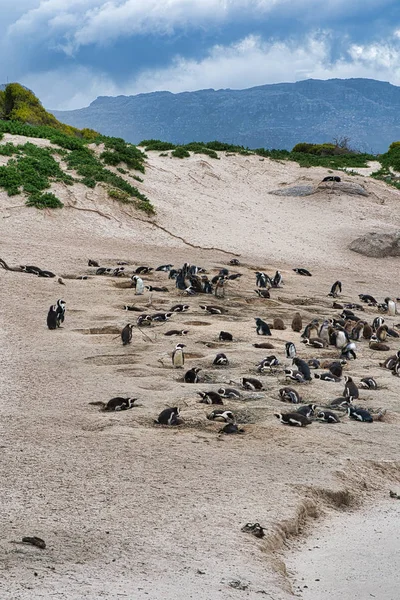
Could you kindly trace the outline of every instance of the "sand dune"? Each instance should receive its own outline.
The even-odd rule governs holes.
[[[285,366],[284,341],[294,340],[302,356],[337,357],[334,347],[319,352],[301,347],[300,336],[289,329],[293,313],[299,309],[304,319],[337,315],[327,294],[335,279],[343,281],[343,301],[358,301],[358,293],[398,297],[399,260],[365,258],[347,250],[353,237],[372,230],[391,231],[398,226],[399,192],[365,176],[341,176],[364,185],[370,195],[365,199],[325,192],[302,198],[272,196],[267,192],[292,183],[319,183],[327,171],[251,157],[224,156],[218,161],[196,155],[182,161],[150,153],[143,183],[138,185],[156,207],[157,215],[151,220],[136,211],[108,200],[105,189],[53,185],[66,207],[53,213],[25,208],[22,198],[10,198],[0,191],[0,256],[12,264],[37,264],[65,277],[65,287],[53,280],[0,270],[2,365],[0,377],[2,437],[1,446],[2,562],[1,597],[6,599],[53,598],[208,599],[263,597],[284,600],[291,597],[292,583],[285,570],[285,548],[291,537],[310,529],[314,519],[370,501],[399,481],[399,379],[378,367],[381,356],[370,351],[366,342],[359,343],[359,357],[348,369],[355,380],[370,374],[379,380],[380,390],[361,392],[363,406],[388,409],[386,420],[371,425],[347,421],[331,427],[316,423],[302,430],[283,427],[272,414],[287,407],[277,397],[284,373],[261,376],[265,389],[261,397],[226,402],[226,407],[237,412],[246,433],[240,436],[219,436],[221,426],[204,418],[211,408],[198,403],[197,393],[256,373],[255,365],[267,354],[251,345],[259,341],[253,319],[283,317],[288,329],[273,332],[274,351]],[[203,266],[212,277],[236,255],[242,277],[229,285],[225,299],[206,298],[206,302],[224,305],[225,315],[207,315],[199,308],[205,297],[182,298],[164,272],[143,277],[147,284],[167,286],[170,291],[137,296],[118,279],[95,276],[86,259],[94,258],[107,267],[125,259],[129,273],[141,263],[155,267],[168,261],[178,267],[186,261]],[[132,345],[123,347],[117,334],[101,333],[101,327],[123,328],[135,315],[122,310],[124,303],[135,303],[147,311],[163,310],[184,299],[191,311],[174,315],[170,323],[154,326],[142,333],[135,327]],[[187,328],[187,366],[201,366],[202,382],[191,386],[182,382],[182,372],[172,369],[170,356],[177,339],[163,336],[168,328]],[[305,400],[322,405],[342,392],[343,383],[315,382],[300,388]],[[256,269],[283,273],[284,287],[271,291],[271,300],[263,300],[254,294]],[[87,403],[126,394],[138,396],[140,406],[124,413],[108,414]],[[155,427],[153,420],[165,406],[180,406],[186,424],[176,429]],[[62,296],[68,305],[64,328],[51,332],[45,327],[48,307]],[[260,540],[240,531],[243,524],[256,521],[265,527],[266,537]],[[25,535],[38,535],[47,541],[46,550],[13,543]],[[225,369],[211,364],[218,351],[226,352],[231,364]],[[217,342],[220,330],[232,331],[234,344]],[[311,269],[313,277],[304,279],[291,270],[299,265]],[[390,340],[391,353],[398,351],[398,340]],[[366,312],[369,321],[378,313],[370,307]],[[74,279],[87,273],[86,282]]]

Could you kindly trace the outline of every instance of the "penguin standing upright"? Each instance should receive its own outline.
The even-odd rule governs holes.
[[[172,361],[173,367],[177,368],[181,368],[184,366],[185,358],[183,348],[187,345],[180,343],[178,344],[177,344],[172,354]]]
[[[346,398],[357,399],[359,396],[359,392],[358,388],[351,377],[349,376],[345,376],[345,387],[343,392],[343,396]]]
[[[121,334],[121,338],[123,345],[127,345],[127,344],[131,343],[132,337],[132,329],[133,325],[132,324],[128,324],[122,329]]]
[[[136,275],[132,277],[132,281],[135,288],[135,294],[138,295],[142,295],[144,292],[144,284],[142,278]]]
[[[295,357],[291,363],[296,365],[299,371],[303,376],[306,381],[311,381],[311,377],[310,368],[308,364],[303,360],[297,357]]]
[[[276,271],[276,272],[272,281],[272,287],[276,288],[280,287],[281,284],[283,284],[283,279],[281,274],[280,271]]]
[[[295,358],[296,354],[296,348],[294,343],[292,342],[286,342],[285,345],[286,358]]]
[[[260,318],[256,318],[256,330],[258,335],[262,335],[271,336],[271,332],[269,327],[268,324],[261,319]]]
[[[387,314],[390,316],[395,316],[397,312],[397,308],[395,300],[394,302],[390,297],[385,298],[385,300],[387,307]]]
[[[57,307],[56,305],[52,305],[49,309],[47,317],[47,325],[50,330],[55,330],[57,327]]]
[[[338,296],[339,292],[342,293],[342,285],[340,281],[336,281],[332,286],[329,294],[327,295],[335,298]]]
[[[300,314],[300,313],[297,312],[294,316],[292,321],[292,325],[291,326],[293,331],[298,332],[300,332],[302,329],[302,318]]]

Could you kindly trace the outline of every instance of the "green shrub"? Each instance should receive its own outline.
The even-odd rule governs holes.
[[[141,141],[138,145],[140,146],[144,146],[146,151],[156,150],[157,151],[161,151],[172,150],[176,148],[176,145],[169,142],[163,142],[159,140],[149,139],[151,140],[145,140]]]
[[[51,192],[49,193],[37,193],[31,194],[29,198],[26,202],[26,205],[35,207],[39,209],[49,208],[54,209],[61,208],[65,205]]]
[[[171,154],[174,157],[180,158],[182,159],[188,157],[190,157],[190,152],[183,147],[181,146],[173,150]]]
[[[108,195],[112,198],[118,200],[122,202],[127,202],[130,198],[129,194],[128,193],[121,190],[112,188],[108,190]]]

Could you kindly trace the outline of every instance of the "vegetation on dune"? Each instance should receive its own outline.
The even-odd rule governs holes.
[[[135,187],[107,167],[117,167],[122,174],[128,174],[141,183],[141,178],[128,172],[132,169],[144,173],[144,160],[146,156],[135,146],[126,142],[122,139],[103,136],[89,128],[80,130],[61,123],[43,108],[40,102],[31,91],[18,84],[9,84],[4,91],[0,91],[0,141],[5,133],[49,140],[56,147],[40,148],[32,144],[17,146],[10,143],[0,144],[0,155],[11,157],[6,166],[0,167],[0,184],[11,196],[23,192],[28,195],[27,204],[31,206],[57,208],[63,206],[59,200],[54,201],[54,194],[42,194],[43,190],[48,189],[53,181],[62,181],[67,184],[75,182],[72,176],[64,172],[60,164],[52,155],[58,155],[70,169],[74,169],[80,178],[75,180],[93,189],[99,181],[105,183],[123,192],[123,198],[149,214],[155,212],[150,200]],[[99,157],[89,145],[93,142],[98,145],[103,142],[104,150]],[[121,163],[125,164],[128,170],[118,167]]]
[[[374,178],[382,180],[400,190],[400,142],[396,141],[391,144],[387,153],[378,156],[377,158],[381,164],[381,168],[370,176]]]

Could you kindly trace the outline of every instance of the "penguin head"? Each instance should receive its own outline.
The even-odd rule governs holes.
[[[187,344],[179,343],[178,343],[175,348],[176,349],[182,349],[187,346],[185,345]]]

